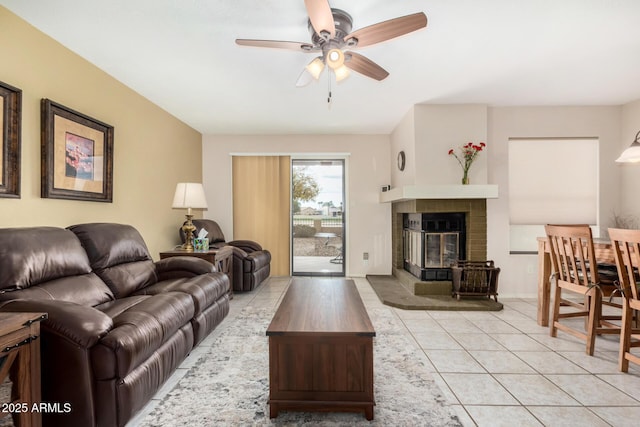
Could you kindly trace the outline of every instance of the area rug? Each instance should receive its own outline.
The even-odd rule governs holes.
[[[433,380],[416,345],[403,332],[400,320],[387,308],[370,310],[369,314],[377,333],[374,343],[374,391],[376,403],[373,422],[367,421],[361,413],[314,413],[281,411],[277,418],[269,419],[268,396],[268,341],[265,332],[274,314],[272,310],[245,307],[235,318],[227,319],[210,350],[201,357],[181,380],[139,425],[144,427],[185,425],[193,427],[200,426],[294,425],[333,426],[371,425],[390,426],[462,426],[454,411],[445,402],[445,397]]]

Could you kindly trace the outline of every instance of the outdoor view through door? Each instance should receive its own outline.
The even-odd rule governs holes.
[[[344,252],[345,246],[344,205],[344,160],[292,159],[292,274],[300,276],[345,276]]]

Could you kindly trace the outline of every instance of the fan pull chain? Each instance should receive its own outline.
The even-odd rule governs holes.
[[[328,109],[331,109],[332,100],[331,81],[331,72],[329,72],[327,73],[328,77],[328,96],[327,100],[328,104]]]

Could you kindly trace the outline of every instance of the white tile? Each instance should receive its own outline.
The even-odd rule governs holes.
[[[509,350],[514,351],[548,351],[548,348],[526,335],[520,334],[492,334],[493,338]]]
[[[479,364],[473,358],[468,352],[461,350],[425,350],[425,354],[427,355],[438,372],[473,373],[486,373],[485,369]]]
[[[613,407],[600,406],[588,408],[611,425],[617,427],[636,427],[640,418],[640,407],[636,406],[630,407]]]
[[[477,327],[486,333],[496,334],[501,333],[508,334],[517,333],[521,332],[506,322],[499,320],[492,320],[488,319],[486,320],[479,320],[474,323]]]
[[[547,351],[543,352],[518,351],[513,353],[541,374],[585,374],[588,372],[564,357],[556,353]]]
[[[584,351],[572,352],[567,352],[563,351],[558,353],[588,372],[596,374],[616,374],[620,372],[618,368],[618,353],[610,352],[596,351],[593,356],[587,355]]]
[[[496,380],[490,374],[470,374],[449,373],[441,375],[462,405],[494,405],[517,405],[518,403],[512,395]]]
[[[515,374],[496,374],[495,377],[502,385],[506,389],[523,405],[539,405],[543,406],[554,405],[578,405],[578,402],[550,381],[539,375]]]
[[[412,333],[431,332],[443,332],[444,330],[437,321],[430,318],[416,319],[418,318],[413,318],[409,319],[403,319],[402,321],[405,325]]]
[[[599,378],[635,399],[640,406],[640,378],[634,375],[630,375],[626,373],[616,373],[618,374],[606,375],[598,375],[598,379]]]
[[[505,350],[505,347],[492,338],[490,334],[466,333],[451,333],[451,336],[464,348],[468,350]]]
[[[546,334],[531,334],[530,337],[538,342],[555,351],[573,351],[586,353],[586,342],[569,335],[562,333],[559,331],[556,338]]]
[[[522,373],[531,374],[536,371],[512,353],[507,351],[476,351],[472,350],[468,352],[490,373]]]
[[[548,375],[547,378],[553,382],[585,406],[603,406],[612,405],[616,406],[623,405],[637,405],[638,401],[630,397],[626,394],[618,390],[614,387],[593,375]]]
[[[474,406],[470,405],[465,407],[478,427],[511,427],[515,426],[522,427],[526,427],[543,426],[526,408],[519,406]]]
[[[474,323],[460,316],[459,318],[453,319],[438,319],[438,323],[442,326],[442,328],[448,332],[455,333],[482,333],[483,331],[477,327]]]
[[[414,333],[413,336],[421,348],[432,350],[462,350],[462,346],[453,338],[448,333],[443,331],[444,332],[430,332]]]
[[[547,427],[566,426],[578,426],[601,427],[609,426],[610,425],[587,408],[583,407],[569,406],[530,406],[526,408],[539,420]]]

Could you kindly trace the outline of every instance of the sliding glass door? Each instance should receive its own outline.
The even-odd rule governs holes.
[[[344,208],[345,204],[344,189],[344,160],[292,159],[292,215],[291,219],[292,235],[292,274],[299,276],[345,276],[345,221]]]

